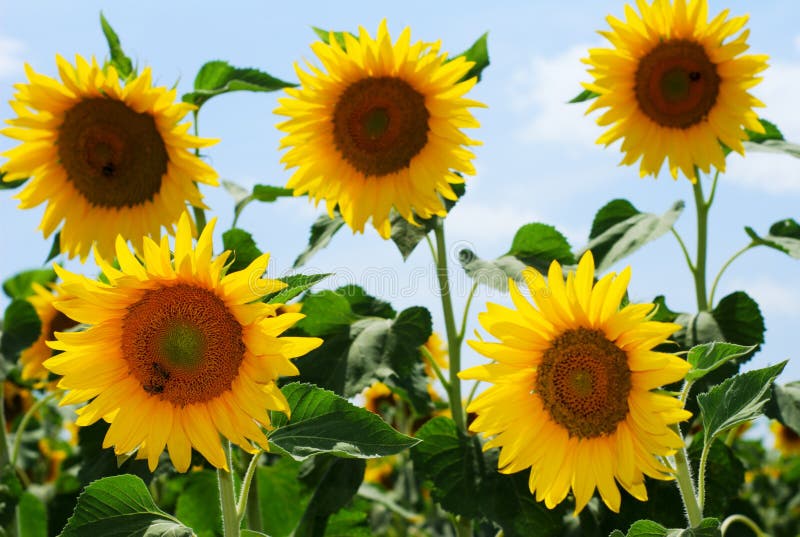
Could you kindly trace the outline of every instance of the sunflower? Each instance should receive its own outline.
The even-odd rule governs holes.
[[[440,369],[447,369],[449,366],[449,359],[447,343],[443,341],[440,335],[435,332],[433,332],[423,346],[428,352]],[[432,365],[427,360],[423,360],[426,375],[431,378],[436,378]]]
[[[800,455],[800,435],[790,428],[773,419],[770,425],[770,429],[774,435],[775,441],[774,447],[785,456]]]
[[[253,443],[267,450],[267,439],[260,426],[270,427],[269,409],[289,413],[288,403],[274,382],[279,376],[299,374],[289,359],[303,355],[321,343],[317,338],[277,337],[304,316],[297,313],[275,314],[276,306],[259,302],[260,297],[285,287],[281,281],[260,278],[267,266],[268,253],[257,258],[244,270],[222,276],[230,251],[212,259],[212,236],[215,219],[208,224],[192,250],[191,223],[185,212],[178,221],[173,260],[166,235],[158,245],[150,237],[143,240],[143,263],[132,254],[121,236],[117,238],[116,253],[121,269],[115,269],[97,256],[98,263],[110,283],[106,284],[56,268],[70,297],[56,303],[61,312],[91,326],[81,333],[58,333],[51,347],[64,352],[46,361],[44,366],[62,377],[58,386],[69,391],[61,401],[62,405],[92,400],[78,411],[77,425],[87,426],[102,418],[110,424],[103,447],[113,446],[118,455],[138,448],[138,458],[146,458],[153,470],[165,445],[178,472],[188,470],[193,446],[215,467],[228,468],[219,435],[251,452]]]
[[[55,308],[54,302],[64,294],[56,285],[50,290],[34,282],[32,286],[34,294],[27,299],[34,307],[41,322],[41,330],[38,339],[28,348],[22,351],[20,355],[21,375],[23,380],[45,380],[50,372],[42,365],[44,361],[51,357],[52,351],[48,346],[46,342],[53,339],[54,332],[67,330],[79,324]]]
[[[4,165],[5,181],[33,177],[17,195],[23,210],[48,202],[40,227],[47,238],[63,223],[60,230],[60,249],[71,258],[77,255],[84,261],[95,243],[102,258],[113,258],[115,238],[119,234],[140,250],[143,236],[159,237],[162,225],[172,232],[187,203],[204,208],[196,182],[217,185],[217,173],[188,150],[211,145],[215,141],[188,135],[189,123],[179,123],[194,106],[184,103],[175,103],[176,91],[151,85],[151,70],[147,68],[121,85],[117,71],[111,65],[101,68],[93,58],[91,64],[77,55],[75,68],[62,57],[56,56],[61,81],[37,73],[26,64],[29,83],[15,85],[18,91],[11,105],[17,116],[2,133],[23,143],[2,154],[9,160]]]
[[[463,183],[462,174],[474,175],[473,153],[464,147],[478,144],[459,129],[480,126],[467,108],[484,105],[462,97],[478,79],[462,80],[474,64],[460,57],[448,61],[446,54],[439,54],[439,43],[411,43],[410,31],[407,27],[393,45],[384,20],[374,41],[364,28],[359,28],[359,37],[344,33],[344,46],[330,33],[329,43],[318,42],[310,46],[323,65],[322,69],[309,65],[309,73],[296,66],[302,87],[286,90],[289,98],[282,98],[276,113],[291,118],[277,126],[286,133],[280,147],[290,148],[281,161],[289,168],[297,168],[287,184],[297,196],[307,194],[317,203],[324,198],[330,216],[338,208],[344,220],[354,231],[362,232],[368,219],[384,239],[390,236],[389,214],[393,207],[406,220],[413,222],[415,215],[424,218],[447,215],[442,197],[452,200],[457,198],[450,184]]]
[[[485,449],[500,447],[499,470],[508,474],[530,468],[529,489],[550,508],[561,502],[572,488],[576,514],[587,504],[596,487],[609,509],[618,512],[621,498],[614,480],[640,501],[647,498],[643,474],[658,479],[672,479],[671,470],[659,460],[683,447],[682,440],[669,426],[690,417],[678,399],[651,390],[682,379],[690,367],[684,359],[651,350],[679,328],[677,324],[649,321],[654,304],[629,304],[619,309],[630,277],[630,270],[608,274],[593,285],[594,263],[589,251],[580,260],[577,271],[563,279],[561,266],[555,261],[551,264],[546,285],[537,271],[528,267],[522,274],[535,303],[534,307],[511,281],[511,296],[516,310],[490,303],[479,318],[483,327],[500,342],[469,341],[472,347],[496,362],[461,371],[460,378],[484,381],[493,384],[470,404],[467,410],[478,414],[469,429],[493,437],[483,445]]]
[[[752,107],[765,106],[747,91],[762,80],[755,76],[767,67],[766,55],[741,55],[749,48],[746,42],[750,30],[742,30],[749,17],[743,16],[728,19],[728,9],[709,22],[707,0],[656,0],[649,5],[643,1],[636,2],[641,14],[626,5],[624,22],[612,16],[606,18],[612,30],[600,32],[614,47],[589,50],[589,58],[583,60],[594,80],[583,87],[600,94],[588,110],[608,108],[598,119],[598,125],[611,127],[596,141],[607,146],[622,137],[623,164],[632,165],[641,159],[640,176],[658,175],[665,158],[674,179],[680,169],[693,183],[696,179],[696,166],[708,174],[711,165],[720,171],[725,171],[725,156],[722,144],[743,155],[743,142],[748,136],[743,127],[758,132],[765,132]]]

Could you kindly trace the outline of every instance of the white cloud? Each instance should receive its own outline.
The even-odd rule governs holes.
[[[795,195],[800,194],[800,159],[786,155],[771,153],[758,153],[750,151],[744,159],[738,155],[732,155],[728,157],[728,166],[725,181],[731,181],[747,188],[772,194],[786,194]]]
[[[765,277],[760,277],[755,279],[741,280],[731,280],[731,288],[743,289],[756,300],[766,317],[774,316],[793,317],[800,317],[800,291],[795,285],[785,285],[776,280]]]
[[[578,45],[554,57],[534,57],[527,67],[515,73],[512,82],[512,106],[527,114],[533,109],[532,118],[518,133],[522,140],[528,142],[562,142],[584,146],[593,146],[595,141],[602,131],[591,118],[584,115],[587,107],[586,103],[570,104],[566,102],[581,91],[581,82],[589,80],[585,65],[580,60],[587,55],[587,50],[592,46]]]
[[[800,61],[788,61],[772,60],[767,70],[762,73],[763,81],[752,90],[753,94],[765,103],[766,107],[756,111],[762,116],[776,123],[787,139],[794,141],[800,140],[800,116],[797,112],[797,88],[800,83]],[[795,41],[800,48],[800,35]]]
[[[24,45],[21,41],[8,37],[0,36],[0,78],[5,78],[22,72],[23,61],[19,55],[26,49]]]

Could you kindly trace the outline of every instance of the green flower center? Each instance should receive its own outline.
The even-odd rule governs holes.
[[[202,332],[195,326],[185,323],[178,322],[173,326],[167,329],[161,341],[161,351],[169,364],[179,368],[194,369],[201,363],[205,345],[204,338]]]
[[[628,398],[631,388],[631,376],[626,353],[606,338],[602,331],[582,328],[568,330],[555,339],[551,347],[543,353],[542,363],[538,366],[535,391],[542,399],[545,408],[555,422],[567,429],[570,435],[582,438],[591,438],[614,432],[620,421],[628,416]]]

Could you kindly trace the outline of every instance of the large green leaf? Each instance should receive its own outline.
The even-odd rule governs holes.
[[[697,396],[697,401],[701,410],[705,443],[711,442],[715,437],[733,427],[751,420],[760,415],[764,406],[769,399],[771,387],[776,377],[783,369],[787,362],[786,361],[761,369],[749,371],[725,380],[722,384],[715,386],[708,392]]]
[[[779,420],[784,425],[792,429],[796,434],[800,435],[800,381],[795,381],[783,385],[773,384],[771,400],[765,408],[765,414],[771,418]]]
[[[671,208],[661,215],[640,212],[631,204],[625,200],[614,200],[600,209],[595,217],[589,242],[583,251],[591,249],[598,272],[604,272],[613,264],[669,231],[682,212],[685,204],[681,201],[675,202]]]
[[[783,140],[770,139],[758,143],[748,142],[750,141],[743,142],[746,151],[783,154],[797,158],[800,158],[800,145]]]
[[[197,73],[194,83],[194,90],[182,96],[182,100],[200,107],[211,98],[215,96],[235,91],[268,92],[296,86],[296,84],[284,81],[274,77],[267,73],[254,68],[237,68],[224,61],[216,60],[205,63]]]
[[[3,290],[7,296],[13,299],[24,299],[34,294],[31,284],[36,283],[46,287],[50,283],[56,281],[56,274],[54,270],[50,269],[34,269],[21,272],[5,280],[2,285]]]
[[[41,322],[32,304],[25,299],[13,299],[6,309],[3,318],[2,334],[0,338],[0,353],[8,359],[15,360],[21,351],[31,346],[39,338],[41,331]]]
[[[777,250],[787,254],[793,258],[800,259],[800,224],[794,219],[788,218],[777,222],[770,227],[769,233],[765,236],[761,237],[750,227],[745,227],[745,230],[752,240],[754,244],[763,245]]]
[[[297,323],[297,328],[301,329],[309,335],[320,337],[332,334],[348,328],[358,317],[353,313],[349,302],[342,294],[335,291],[327,290],[307,295],[303,301],[303,311],[306,317]]]
[[[343,398],[329,391],[308,384],[293,383],[281,388],[291,407],[291,419],[287,422],[282,414],[274,414],[274,423],[278,428],[272,431],[269,437],[271,443],[297,460],[301,460],[320,453],[329,453],[340,457],[357,458],[371,458],[394,454],[415,445],[419,442],[394,430],[378,416],[364,409],[353,405]]]
[[[468,61],[474,62],[474,64],[461,80],[468,80],[476,76],[480,82],[484,68],[489,67],[490,61],[488,51],[488,32],[477,39],[470,48],[455,57],[459,57],[463,56]]]
[[[257,494],[262,520],[262,529],[269,535],[273,537],[288,537],[296,526],[302,516],[311,493],[298,478],[300,463],[289,457],[280,457],[268,466],[261,466],[257,468],[256,478]]]
[[[522,281],[522,272],[527,265],[512,255],[505,255],[493,260],[486,260],[479,257],[471,250],[466,248],[459,251],[459,262],[468,276],[477,283],[502,291],[507,293],[509,279]]]
[[[266,296],[265,299],[268,303],[278,304],[276,303],[285,303],[311,288],[317,283],[331,275],[329,272],[325,274],[297,274],[279,278],[277,279],[287,284],[287,287],[276,293]]]
[[[175,515],[184,523],[190,526],[199,537],[222,537],[222,515],[219,500],[218,482],[216,472],[206,469],[189,473],[183,490],[177,500]]]
[[[758,304],[744,292],[738,291],[724,297],[711,312],[718,325],[726,341],[745,346],[750,346],[764,343],[765,323]]]
[[[117,71],[122,79],[127,79],[133,72],[133,64],[130,58],[124,52],[117,34],[101,12],[100,17],[101,27],[108,44],[111,58],[110,59],[111,63]]]
[[[233,272],[241,270],[245,268],[254,260],[259,257],[262,253],[258,248],[251,234],[241,229],[234,228],[226,231],[222,234],[223,242],[223,246],[225,250],[231,250],[233,254],[229,272]],[[255,278],[259,278],[263,275],[251,275]]]
[[[21,496],[18,506],[18,515],[19,537],[47,537],[47,522],[45,506],[41,499],[31,493],[26,491]]]
[[[344,225],[344,221],[338,213],[332,218],[325,214],[319,217],[312,225],[309,238],[308,244],[304,251],[297,257],[294,263],[294,269],[307,263],[309,259],[319,251],[327,246],[336,232]]]
[[[329,517],[347,505],[357,492],[363,480],[366,465],[365,461],[356,459],[336,459],[316,458],[318,462],[322,459],[324,466],[324,470],[315,490],[297,527],[293,533],[293,537],[313,537],[325,535]]]
[[[90,484],[80,496],[74,513],[59,537],[85,537],[91,535],[108,537],[192,537],[192,530],[170,515],[160,510],[154,502],[144,482],[136,476],[128,475],[121,475],[101,479]]]
[[[705,478],[705,497],[703,511],[705,515],[722,517],[727,511],[729,504],[737,498],[745,479],[745,470],[743,465],[732,449],[723,442],[713,442],[707,454]],[[695,435],[689,448],[688,453],[694,475],[699,475],[699,463],[703,447],[703,436]]]
[[[0,527],[7,527],[15,519],[15,508],[18,504],[23,494],[24,490],[16,471],[12,465],[7,463],[6,465],[0,468]]]
[[[112,447],[102,448],[104,438],[109,428],[109,424],[102,419],[90,426],[80,427],[78,431],[78,438],[80,465],[76,476],[80,485],[86,485],[101,478],[123,474],[132,474],[149,483],[153,475],[149,470],[147,460],[136,460],[133,456],[121,463],[116,456]]]
[[[520,227],[513,238],[511,248],[508,254],[516,257],[526,265],[531,266],[542,272],[546,272],[553,260],[557,261],[562,265],[571,265],[577,263],[567,238],[551,225],[540,223],[530,223]]]
[[[686,375],[686,380],[691,381],[697,380],[719,367],[730,360],[741,358],[753,352],[756,348],[755,346],[744,347],[744,346],[716,341],[709,343],[699,345],[692,348],[687,355],[687,361],[691,364],[692,368]]]
[[[748,141],[756,144],[771,140],[783,140],[785,139],[782,133],[775,124],[763,118],[759,118],[759,121],[766,132],[760,133],[746,129],[745,130],[748,136]]]
[[[707,518],[702,520],[699,526],[695,528],[681,529],[669,529],[651,520],[640,520],[634,523],[629,529],[627,535],[619,530],[614,530],[609,537],[717,537],[721,535],[719,530],[720,524],[719,520],[712,518]]]
[[[459,432],[452,419],[444,417],[436,417],[428,421],[415,435],[422,442],[410,450],[415,471],[432,484],[431,493],[434,499],[450,512],[475,519],[479,514],[480,506],[479,490],[481,478],[484,472],[481,449],[476,437],[469,437]]]

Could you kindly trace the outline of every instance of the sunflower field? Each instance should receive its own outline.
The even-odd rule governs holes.
[[[800,61],[763,54],[796,28],[800,11],[776,1],[753,6],[753,22],[739,6],[709,5],[709,0],[622,0],[603,4],[468,7],[467,3],[285,7],[91,6],[100,19],[68,25],[90,6],[47,5],[49,19],[32,30],[0,29],[0,77],[5,125],[0,132],[1,322],[0,343],[0,537],[257,537],[800,536],[800,359],[794,338],[800,318],[800,223],[789,214],[800,200],[800,148],[783,133],[800,133],[796,99]],[[43,61],[14,36],[49,38],[59,50]],[[7,6],[12,21],[47,3]],[[774,108],[768,97],[778,95],[791,106]],[[175,29],[171,49],[158,35]],[[571,39],[569,53],[552,52]],[[540,50],[526,64],[525,50]]]

